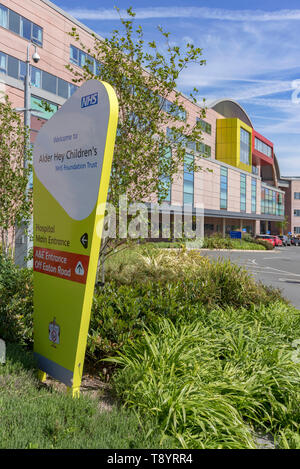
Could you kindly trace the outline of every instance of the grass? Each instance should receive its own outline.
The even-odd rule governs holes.
[[[220,308],[209,312],[203,308],[199,312],[199,318],[190,323],[179,318],[176,324],[166,319],[160,319],[145,334],[133,343],[128,343],[118,357],[112,360],[123,367],[114,378],[116,388],[126,405],[154,421],[153,429],[161,429],[166,437],[175,437],[183,448],[194,449],[206,448],[247,449],[256,448],[255,435],[257,431],[273,435],[278,448],[300,448],[299,440],[300,426],[300,364],[292,361],[292,343],[300,332],[300,316],[298,311],[278,301],[271,307],[253,307],[248,309]]]
[[[111,411],[99,411],[97,400],[87,396],[82,396],[78,399],[74,399],[64,393],[49,389],[39,383],[36,378],[36,371],[31,353],[18,346],[8,344],[6,365],[0,365],[0,449],[117,449],[152,448],[159,447],[160,438],[157,433],[146,438],[147,426],[142,428],[133,412],[121,408],[115,405]],[[162,447],[172,447],[171,440],[163,442]]]

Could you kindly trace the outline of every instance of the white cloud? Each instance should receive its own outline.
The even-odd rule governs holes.
[[[300,21],[300,10],[285,9],[274,11],[252,10],[232,10],[216,8],[196,7],[150,7],[148,8],[138,8],[134,10],[138,19],[171,18],[195,18],[227,21],[252,22],[267,22],[274,21],[278,22],[287,21]],[[75,8],[67,11],[76,18],[84,20],[114,20],[119,16],[115,9],[97,9]],[[119,11],[123,17],[127,16],[126,10]]]

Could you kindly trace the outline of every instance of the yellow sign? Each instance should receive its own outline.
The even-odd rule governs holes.
[[[72,390],[74,395],[79,392],[82,375],[98,259],[117,127],[118,115],[118,102],[114,91],[109,84],[92,80],[85,83],[43,127],[37,137],[33,154],[34,173],[34,350],[42,380],[48,374],[64,383]]]

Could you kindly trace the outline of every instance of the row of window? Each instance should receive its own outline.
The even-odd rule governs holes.
[[[93,57],[74,46],[72,44],[70,47],[70,62],[73,64],[78,66],[82,68],[85,66],[89,67],[90,72],[94,74],[95,75],[99,75],[101,66],[101,63],[95,60]]]
[[[189,141],[185,136],[181,134],[180,137],[175,136],[177,137],[176,138],[180,138],[181,142],[185,145],[187,149],[198,152],[204,156],[207,157],[211,157],[211,148],[210,146],[203,143],[204,142],[198,143],[191,141]],[[175,138],[173,131],[169,128],[168,127],[166,133],[167,137],[171,142],[175,140]]]
[[[267,156],[270,157],[272,157],[272,148],[268,145],[256,137],[255,138],[255,149]]]
[[[264,214],[282,216],[284,215],[284,198],[283,194],[280,193],[272,190],[273,189],[262,188],[261,199],[261,213]]]
[[[211,135],[212,131],[212,125],[203,120],[199,118],[197,118],[197,122],[200,126],[201,130],[210,135]]]
[[[25,39],[30,41],[37,45],[42,46],[43,44],[43,29],[34,23],[1,4],[0,5],[0,26],[1,26],[17,34]]]
[[[63,98],[68,99],[75,92],[77,88],[74,84],[70,83],[36,67],[31,66],[31,84],[33,87],[40,88],[44,90],[57,95]],[[24,81],[26,73],[26,63],[11,56],[0,52],[0,71],[11,77]]]

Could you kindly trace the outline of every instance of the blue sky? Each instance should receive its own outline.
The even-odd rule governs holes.
[[[219,98],[228,97],[235,99],[244,107],[250,116],[256,130],[274,142],[282,176],[300,176],[300,0],[260,0],[245,1],[229,0],[162,0],[158,1],[154,0],[114,0],[52,0],[56,4],[71,14],[103,37],[107,37],[114,28],[119,28],[120,24],[114,5],[122,9],[132,6],[137,15],[136,22],[142,25],[147,40],[159,39],[156,28],[159,24],[171,33],[170,40],[180,46],[192,41],[195,46],[203,48],[203,57],[206,61],[206,67],[192,66],[182,75],[177,88],[187,95],[196,86],[199,90],[199,102],[205,97],[208,104]]]

